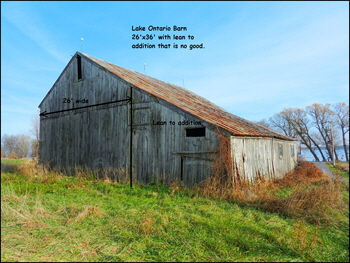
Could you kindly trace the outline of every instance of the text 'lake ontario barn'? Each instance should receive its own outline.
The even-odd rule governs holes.
[[[253,181],[260,176],[264,176],[268,179],[281,177],[295,167],[297,161],[296,140],[275,131],[236,116],[224,110],[207,100],[183,88],[115,65],[80,52],[77,52],[69,62],[39,106],[40,110],[40,139],[39,154],[40,162],[61,169],[83,166],[93,170],[112,168],[120,171],[122,176],[130,175],[133,181],[143,184],[180,182],[184,185],[193,186],[210,177],[213,163],[217,159],[221,137],[226,138],[229,143],[229,158],[233,175],[243,180]]]

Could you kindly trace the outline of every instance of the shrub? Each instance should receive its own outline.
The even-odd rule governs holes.
[[[317,224],[321,223],[323,224],[332,223],[339,213],[342,213],[346,205],[341,194],[341,182],[333,179],[326,175],[313,164],[302,160],[295,169],[286,174],[283,179],[265,180],[263,176],[253,184],[251,183],[239,180],[231,180],[232,183],[223,183],[223,176],[215,175],[197,188],[200,193],[205,196],[210,196],[231,201],[238,201],[242,204],[261,208],[268,211],[281,213],[291,217],[302,218]],[[283,195],[280,193],[288,193]]]
[[[8,158],[11,159],[18,159],[17,155],[13,153],[9,153],[11,154],[8,154]]]

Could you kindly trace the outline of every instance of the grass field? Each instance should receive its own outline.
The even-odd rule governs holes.
[[[327,165],[333,173],[335,173],[340,176],[349,180],[349,163],[347,162],[342,162],[336,161],[335,163],[335,167],[333,167],[333,164],[331,162],[327,163]]]
[[[310,180],[305,183],[292,179],[276,182],[264,198],[236,198],[236,194],[228,198],[219,198],[197,189],[184,189],[177,186],[170,187],[159,185],[142,186],[135,184],[133,188],[107,180],[96,180],[87,176],[67,177],[56,172],[41,171],[30,162],[2,160],[1,185],[1,261],[85,261],[96,262],[129,261],[245,261],[349,262],[349,256],[349,209],[348,205],[349,195],[348,184],[343,183],[334,188],[333,182],[318,180]],[[327,203],[326,198],[322,201],[326,205],[312,206],[308,203],[297,205],[298,196],[305,196],[315,190],[319,193],[331,190],[335,192],[339,191],[341,198]],[[313,220],[318,217],[324,220]]]

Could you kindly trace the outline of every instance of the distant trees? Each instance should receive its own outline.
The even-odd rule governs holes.
[[[23,158],[28,156],[29,154],[31,142],[31,138],[27,135],[22,134],[18,135],[9,135],[5,134],[2,138],[2,147],[4,152],[4,156],[6,157],[13,158]]]
[[[37,111],[34,116],[32,120],[32,126],[29,132],[35,137],[33,138],[26,134],[12,135],[4,134],[1,139],[1,157],[13,158],[38,157],[39,137],[40,121],[39,116],[39,112]]]
[[[272,128],[271,125],[268,120],[264,119],[261,119],[263,120],[256,122],[259,124],[268,128]]]
[[[349,106],[345,103],[327,104],[319,104],[315,103],[303,109],[297,108],[287,108],[271,117],[267,120],[263,120],[257,123],[281,132],[288,136],[298,139],[311,153],[316,161],[320,161],[317,152],[320,154],[322,161],[329,159],[333,160],[332,149],[332,140],[334,140],[335,144],[343,144],[346,161],[348,161],[348,153],[346,145],[349,144],[348,134],[349,130]],[[339,158],[335,150],[335,159],[338,160]],[[324,153],[321,149],[326,149],[326,156]]]
[[[288,116],[288,112],[292,111],[292,109],[287,109],[284,111],[279,113],[274,115],[274,116],[269,118],[269,122],[271,126],[271,128],[278,130],[286,135],[290,137],[296,138],[297,136],[293,127],[292,123],[287,116]]]
[[[32,139],[31,147],[32,157],[38,157],[39,151],[39,141],[40,123],[40,119],[39,115],[40,111],[38,110],[37,110],[33,117],[31,121],[32,126],[30,130],[30,132],[34,137],[33,141]]]
[[[349,161],[347,148],[346,145],[346,137],[347,135],[349,139],[349,135],[346,134],[349,132],[349,106],[348,106],[344,103],[338,103],[333,105],[334,111],[335,121],[335,125],[341,129],[342,139],[342,141],[344,149],[346,161]]]
[[[329,157],[332,157],[332,132],[331,130],[334,125],[333,112],[330,108],[330,104],[323,104],[325,105],[315,103],[310,106],[306,106],[306,110],[311,119],[313,126],[317,129],[318,133],[314,134],[315,141],[319,144],[325,146]],[[325,160],[324,156],[321,157],[326,161]],[[316,142],[315,145],[316,147]]]

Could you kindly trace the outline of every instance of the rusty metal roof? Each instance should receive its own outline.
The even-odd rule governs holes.
[[[131,84],[179,108],[201,119],[224,129],[235,136],[271,137],[287,140],[296,140],[278,132],[239,117],[230,113],[202,97],[188,90],[176,85],[165,82],[131,70],[115,65],[80,52],[77,53],[93,61],[102,67]]]

